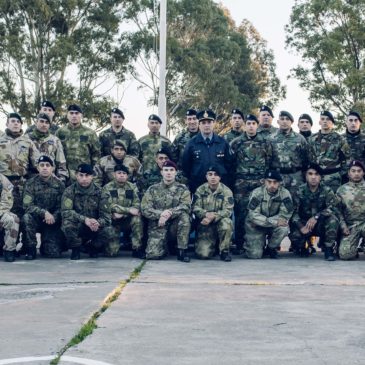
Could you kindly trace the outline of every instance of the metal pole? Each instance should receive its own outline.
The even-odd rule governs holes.
[[[167,129],[166,110],[166,34],[167,30],[166,23],[167,4],[167,0],[160,0],[160,39],[159,62],[159,86],[158,107],[159,115],[162,120],[161,133],[162,135],[166,136]]]

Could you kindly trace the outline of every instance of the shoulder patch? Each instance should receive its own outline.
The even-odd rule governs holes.
[[[283,203],[287,210],[289,211],[293,209],[293,204],[292,199],[291,199],[288,197],[286,197],[283,201]]]
[[[67,198],[63,201],[65,202],[63,204],[66,208],[71,209],[73,206],[73,201],[71,199]]]
[[[23,202],[24,204],[28,204],[32,203],[33,199],[31,196],[26,194],[26,196],[25,194],[23,198]]]
[[[250,200],[248,208],[252,210],[253,210],[260,204],[260,200],[258,198],[254,197]]]
[[[228,203],[230,204],[234,204],[234,200],[233,197],[229,197],[228,199]]]

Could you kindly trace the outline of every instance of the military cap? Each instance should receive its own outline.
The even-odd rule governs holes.
[[[304,113],[302,114],[301,114],[298,120],[298,121],[303,120],[308,120],[313,127],[313,123],[312,119],[309,114]]]
[[[197,114],[197,118],[199,121],[204,120],[214,120],[216,119],[216,115],[213,110],[209,109],[203,109],[205,110],[200,110]]]
[[[206,173],[211,172],[215,172],[218,176],[222,176],[222,172],[221,168],[217,165],[212,165],[207,168]]]
[[[121,171],[126,172],[124,173],[129,174],[129,171],[127,167],[122,164],[116,164],[114,168],[114,172]]]
[[[246,121],[250,120],[252,121],[256,121],[258,124],[259,122],[256,116],[252,114],[248,114],[247,116],[246,114]]]
[[[114,113],[120,115],[124,120],[125,118],[123,112],[118,108],[113,108],[111,111],[111,113]]]
[[[355,167],[360,167],[363,171],[364,173],[365,171],[365,167],[363,163],[361,161],[357,160],[352,160],[354,161],[351,161],[349,165],[349,170],[352,167],[357,166]]]
[[[163,167],[172,167],[176,170],[177,170],[177,166],[173,161],[169,160],[168,160],[164,162],[162,166]]]
[[[48,107],[52,109],[54,111],[56,110],[54,105],[51,101],[45,100],[43,102],[42,100],[41,107]]]
[[[294,118],[293,118],[292,114],[287,111],[280,111],[279,115],[279,119],[281,117],[286,117],[290,119],[292,123],[294,122]]]
[[[76,111],[82,114],[83,114],[83,111],[79,105],[75,104],[70,104],[72,105],[69,105],[67,110],[70,111]]]
[[[160,154],[164,154],[168,156],[169,159],[171,159],[171,155],[170,151],[171,152],[168,148],[164,147],[161,147],[161,148],[157,150],[156,155]]]
[[[148,119],[150,121],[156,121],[160,123],[161,124],[162,124],[162,120],[161,119],[158,115],[155,114],[151,114]]]
[[[327,116],[334,124],[335,122],[335,120],[331,112],[330,112],[326,110],[324,112],[323,110],[320,114],[320,116]]]
[[[273,119],[274,117],[273,113],[271,109],[271,108],[266,105],[262,105],[260,108],[260,112],[265,111],[266,111],[270,114]]]
[[[94,174],[93,167],[89,164],[82,163],[84,164],[80,164],[77,168],[77,172],[83,173],[85,174],[92,175]]]
[[[360,114],[355,111],[350,111],[347,116],[349,117],[350,116],[355,116],[362,124],[362,119],[360,115]]]
[[[282,177],[278,171],[276,170],[267,170],[265,173],[264,178],[267,179],[271,179],[279,181],[282,181]]]
[[[118,146],[122,147],[125,151],[127,151],[127,147],[126,143],[122,140],[117,139],[113,141],[112,146],[113,147]]]
[[[195,116],[197,115],[197,111],[194,109],[188,109],[186,112],[186,116],[192,116],[196,115]]]
[[[38,160],[37,162],[38,164],[42,162],[47,162],[52,166],[54,166],[53,160],[48,156],[46,155],[41,155]]]
[[[13,112],[11,113],[9,113],[8,118],[8,119],[13,118],[18,119],[23,125],[22,119],[20,115],[20,114]]]
[[[310,169],[314,170],[320,175],[324,174],[323,173],[323,171],[319,164],[313,163],[309,163],[306,168],[306,172],[307,171]]]
[[[242,111],[241,110],[236,108],[237,109],[232,109],[231,113],[232,115],[235,114],[239,114],[242,118],[243,119],[244,119],[244,115]]]
[[[51,121],[49,117],[46,113],[40,113],[37,115],[37,119],[42,119],[46,120],[50,125],[51,123]]]

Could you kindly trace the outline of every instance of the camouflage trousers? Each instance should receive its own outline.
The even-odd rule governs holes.
[[[340,241],[339,248],[339,255],[340,259],[345,260],[350,260],[356,258],[358,251],[358,245],[361,238],[365,239],[365,222],[360,222],[350,227],[350,235],[342,237]]]
[[[177,240],[177,248],[187,250],[190,230],[190,218],[188,213],[181,213],[179,216],[166,222],[165,226],[161,227],[158,226],[158,220],[148,220],[148,237],[146,251],[146,259],[159,259],[166,255],[168,250],[168,242]]]
[[[61,228],[66,238],[68,248],[74,248],[79,247],[83,244],[89,244],[93,248],[100,250],[104,248],[107,242],[111,241],[113,236],[113,229],[111,226],[103,227],[96,232],[91,231],[84,223],[70,219],[63,220]]]
[[[106,243],[105,249],[105,253],[109,256],[114,256],[118,254],[120,246],[120,233],[123,232],[127,233],[131,232],[132,249],[137,250],[142,247],[143,225],[141,216],[129,216],[127,217],[115,220],[112,221],[113,236],[111,240]]]
[[[293,247],[298,248],[303,248],[310,238],[310,237],[315,236],[320,237],[320,242],[324,244],[324,246],[329,247],[333,247],[336,242],[339,225],[338,219],[333,215],[326,217],[320,217],[312,232],[306,235],[302,234],[297,226],[291,225],[290,230],[289,238]],[[303,221],[302,224],[305,225],[307,221]]]
[[[283,239],[287,236],[289,231],[288,227],[279,227],[269,228],[258,226],[251,222],[246,220],[245,229],[246,231],[244,248],[245,250],[246,257],[252,259],[257,259],[262,258],[264,249],[266,245],[266,241],[268,238],[268,247],[273,249],[279,247]]]
[[[1,216],[0,221],[0,227],[4,232],[5,236],[4,237],[4,243],[3,250],[8,251],[13,251],[16,249],[16,245],[19,232],[19,227],[20,221],[18,217],[14,214],[10,212],[6,212]]]
[[[235,241],[238,248],[242,248],[245,232],[244,225],[248,210],[247,209],[249,198],[250,193],[256,188],[262,185],[263,181],[261,180],[255,180],[237,179],[234,186],[234,197],[235,203],[234,207],[235,225]]]
[[[25,247],[32,247],[37,245],[37,241],[36,234],[39,233],[41,234],[41,251],[45,256],[50,257],[58,257],[60,256],[64,246],[65,238],[61,230],[60,223],[56,223],[52,225],[49,225],[44,222],[42,218],[28,213],[27,213],[22,216],[23,236],[23,243]]]
[[[322,182],[330,188],[331,188],[334,193],[336,193],[339,187],[341,186],[342,182],[341,174],[339,172],[334,174],[324,175],[322,177]]]
[[[293,197],[296,193],[299,186],[304,183],[304,180],[302,171],[297,171],[297,172],[289,174],[281,174],[282,178],[283,178],[282,185],[289,191],[292,196]]]
[[[213,222],[207,226],[199,224],[197,230],[197,237],[195,247],[195,251],[196,255],[200,258],[209,258],[214,256],[216,247],[217,239],[218,239],[219,252],[225,251],[229,251],[232,237],[233,229],[233,224],[231,218],[223,218],[215,223]]]

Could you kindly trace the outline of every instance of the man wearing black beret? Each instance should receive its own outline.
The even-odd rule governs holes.
[[[244,115],[240,109],[236,108],[231,111],[231,121],[230,119],[231,126],[231,130],[223,135],[223,138],[229,143],[234,139],[238,137],[243,133],[244,129]]]
[[[299,133],[308,140],[308,139],[312,134],[311,129],[313,125],[313,122],[311,116],[308,114],[304,113],[302,114],[301,114],[298,120],[298,123]]]
[[[259,112],[259,124],[258,133],[262,133],[265,138],[266,138],[270,135],[276,132],[278,128],[272,126],[274,115],[271,109],[271,108],[266,105],[264,105],[260,107]]]
[[[355,111],[350,111],[346,118],[346,131],[344,135],[350,148],[351,154],[351,160],[356,160],[360,161],[365,164],[365,135],[361,129],[362,119],[359,113]]]
[[[49,132],[54,135],[59,128],[54,119],[55,119],[55,114],[56,110],[55,106],[52,102],[48,100],[45,100],[41,102],[41,103],[39,111],[40,114],[47,114],[49,118],[50,122],[50,125]],[[34,123],[33,125],[29,126],[26,131],[25,133],[28,134],[33,131],[36,127]]]

